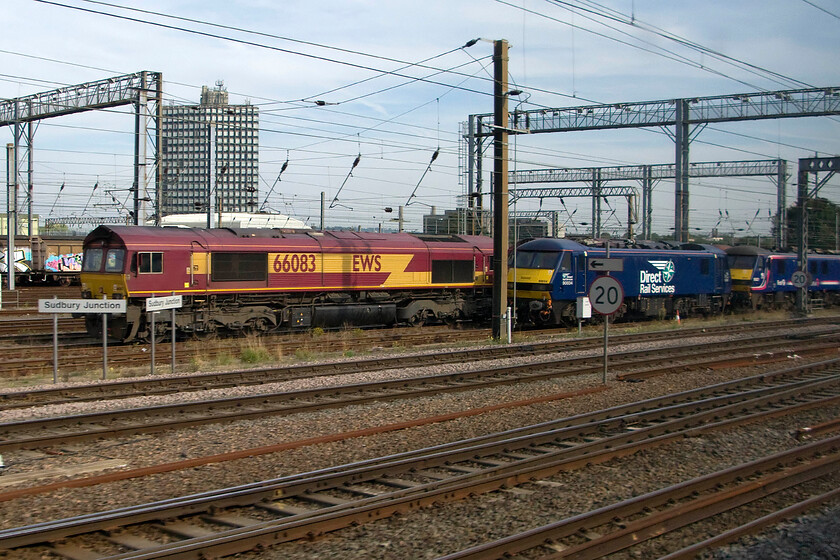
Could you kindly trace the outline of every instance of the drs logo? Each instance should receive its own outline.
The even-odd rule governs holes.
[[[317,263],[315,254],[281,253],[275,255],[273,263],[273,269],[275,273],[295,273],[316,272],[317,267],[316,264]]]

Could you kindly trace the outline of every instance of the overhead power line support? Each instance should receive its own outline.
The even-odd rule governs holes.
[[[653,189],[655,182],[652,176],[652,171],[651,166],[645,166],[643,170],[643,175],[641,180],[642,186],[642,210],[641,233],[642,239],[649,239],[652,232],[652,216],[653,212],[652,195]]]
[[[641,182],[642,194],[641,239],[648,239],[652,231],[652,191],[656,183],[663,179],[674,179],[677,175],[675,164],[644,164],[646,165],[550,169],[517,170],[509,174],[510,182],[516,184],[555,183],[591,183],[596,176],[600,184],[601,196],[628,196],[623,194],[617,194],[614,187],[605,186],[607,182],[635,180]],[[784,224],[786,212],[785,208],[787,173],[786,161],[780,159],[762,160],[727,161],[689,163],[687,167],[687,176],[693,178],[762,176],[774,177],[777,189],[777,209],[776,222]],[[511,191],[511,198],[523,198],[519,191],[542,193],[534,198],[593,196],[592,191],[584,187],[577,191],[573,190],[560,192],[555,189],[515,189]],[[783,228],[776,228],[776,245],[782,247],[786,245]],[[593,224],[597,218],[593,215]]]
[[[788,243],[787,236],[787,209],[786,194],[787,172],[787,162],[779,158],[776,176],[777,194],[777,211],[774,218],[775,224],[775,236],[776,246],[779,248],[787,247]]]
[[[831,157],[827,158],[799,158],[798,167],[797,187],[798,227],[797,254],[800,270],[808,272],[807,260],[808,256],[808,214],[807,210],[808,202],[811,198],[817,196],[819,190],[840,168],[840,157]],[[804,315],[809,313],[808,286],[796,290],[796,308],[799,313]],[[821,181],[815,178],[813,190],[809,190],[809,174],[827,171],[827,175]]]
[[[600,169],[596,168],[592,170],[592,181],[591,179],[592,189],[591,199],[592,205],[592,237],[596,239],[600,237],[601,231],[600,232],[601,226],[600,220],[601,212],[601,188]]]
[[[689,118],[689,104],[685,99],[675,100],[676,108],[675,129],[675,239],[679,242],[688,242],[688,218],[689,208],[688,175],[689,148],[690,134],[688,122]]]
[[[529,134],[628,128],[657,127],[673,128],[679,135],[676,159],[681,166],[679,178],[675,177],[675,196],[678,203],[674,214],[680,223],[675,223],[675,231],[685,233],[689,230],[688,211],[688,179],[682,171],[688,166],[689,127],[712,123],[836,115],[840,114],[840,86],[826,87],[667,100],[589,105],[558,108],[547,108],[516,112],[517,121],[526,123]],[[472,135],[463,134],[464,141],[477,143],[484,137],[494,135],[496,131],[481,122],[489,115],[473,115],[477,126]],[[477,172],[474,177],[477,182],[480,178]],[[481,158],[475,162],[477,170]]]
[[[8,288],[11,292],[15,290],[15,249],[16,219],[17,193],[17,162],[15,159],[15,153],[14,144],[7,144],[7,220],[6,224],[7,230],[7,243],[5,261],[6,265]]]
[[[493,240],[494,250],[493,257],[492,338],[499,341],[507,330],[504,322],[507,315],[507,268],[509,237],[508,210],[508,106],[507,102],[508,90],[508,41],[497,39],[494,43],[494,101],[493,154],[494,160],[493,183]]]
[[[628,208],[628,238],[633,238],[632,224],[636,221],[635,201],[638,194],[633,187],[619,186],[595,186],[596,184],[601,185],[601,180],[599,179],[587,187],[574,187],[528,188],[517,188],[510,191],[511,204],[520,199],[538,199],[591,198],[593,207],[593,224],[592,233],[593,237],[598,238],[602,235],[601,229],[600,210],[601,200],[611,197],[622,197],[627,200]],[[516,216],[528,216],[528,212],[516,212]],[[601,175],[595,172],[600,170],[593,170],[593,178]],[[540,211],[535,213],[546,215],[550,211]]]
[[[135,133],[137,137],[135,145],[134,224],[142,223],[141,204],[152,199],[147,195],[152,189],[157,195],[156,205],[160,203],[161,181],[160,161],[162,102],[162,73],[143,71],[134,73],[57,89],[17,98],[0,100],[0,126],[15,126],[15,140],[17,145],[21,134],[19,129],[22,124],[33,123],[44,119],[125,105],[135,106]],[[146,147],[150,140],[148,121],[153,121],[156,132],[151,141],[154,151],[153,164],[158,168],[155,177],[155,189],[148,188],[148,179]],[[154,111],[149,111],[150,100],[156,105]],[[29,144],[30,153],[33,147]]]

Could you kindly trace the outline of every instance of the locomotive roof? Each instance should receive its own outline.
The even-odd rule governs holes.
[[[542,238],[529,241],[519,246],[516,250],[535,251],[589,251],[603,249],[603,247],[592,247],[567,239]],[[675,248],[662,248],[646,247],[642,246],[629,249],[622,247],[611,247],[611,251],[625,251],[629,250],[652,251],[675,251],[679,250],[688,251],[700,251],[724,254],[720,249],[711,245],[695,244],[684,244]]]
[[[736,245],[726,249],[726,253],[729,255],[740,256],[746,255],[747,256],[766,255],[772,253],[769,250],[749,245]]]
[[[421,248],[433,243],[466,245],[493,246],[490,238],[477,236],[433,235],[415,235],[407,233],[375,233],[371,232],[292,230],[247,228],[227,228],[211,229],[180,227],[124,226],[101,225],[86,236],[85,244],[97,241],[117,241],[132,249],[159,250],[174,246],[189,245],[193,242],[199,242],[206,249],[234,248],[252,244],[250,240],[258,239],[265,240],[265,245],[270,247],[273,240],[283,240],[309,247],[326,246],[356,246],[363,247],[381,245],[409,248]]]
[[[586,251],[587,247],[575,241],[558,238],[540,238],[526,242],[519,246],[516,250],[537,251],[558,251],[567,250]]]

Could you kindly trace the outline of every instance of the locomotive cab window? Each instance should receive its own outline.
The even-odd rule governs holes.
[[[786,271],[785,262],[786,261],[781,260],[777,260],[775,261],[776,265],[776,273],[779,275],[784,275]]]
[[[122,272],[124,267],[125,249],[108,249],[105,262],[105,272]]]
[[[756,265],[756,260],[755,256],[739,255],[729,255],[727,259],[730,268],[735,269],[747,269],[752,270]]]
[[[701,260],[700,261],[700,274],[704,275],[708,275],[710,271],[710,267],[709,260],[707,259],[703,259]]]
[[[159,274],[163,272],[163,252],[137,252],[137,269],[140,274]]]
[[[254,281],[260,281],[264,282],[267,280],[268,260],[268,253],[211,253],[211,280],[215,282]]]
[[[82,268],[83,272],[96,272],[100,271],[103,259],[104,252],[102,248],[89,248],[84,251]]]
[[[557,252],[531,251],[520,251],[516,253],[514,267],[522,269],[546,269],[553,270],[557,264],[561,254]],[[564,253],[564,260],[568,261],[565,257],[570,257],[568,253]]]

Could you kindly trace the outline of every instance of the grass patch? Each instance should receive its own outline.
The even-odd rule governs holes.
[[[314,355],[312,351],[308,349],[304,348],[297,348],[295,351],[295,358],[301,361],[308,361],[313,359]]]
[[[253,338],[248,338],[245,342],[240,351],[240,360],[245,363],[249,364],[253,364],[269,362],[273,360],[273,357],[271,353],[262,343],[259,339]]]

